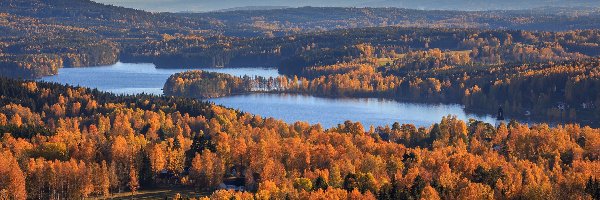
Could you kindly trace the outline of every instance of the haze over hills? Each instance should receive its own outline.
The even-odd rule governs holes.
[[[600,1],[592,0],[528,0],[524,1],[516,0],[506,0],[502,1],[490,0],[332,0],[328,1],[312,0],[298,1],[276,0],[258,0],[254,1],[238,0],[232,0],[220,1],[216,3],[212,0],[126,0],[122,1],[114,0],[96,0],[97,2],[151,11],[168,12],[179,12],[183,11],[192,12],[199,12],[223,10],[232,8],[253,7],[300,7],[307,6],[330,7],[393,7],[419,9],[434,10],[502,10],[525,9],[536,8],[548,6],[561,7],[600,7]]]
[[[596,7],[600,6],[600,1],[590,0],[505,0],[501,1],[493,0],[417,0],[376,0],[361,4],[357,6],[374,7],[395,7],[419,9],[432,10],[513,10],[537,8],[549,6],[560,7]]]
[[[241,11],[249,11],[268,10],[272,10],[289,8],[291,7],[283,6],[244,6],[242,7],[237,7],[219,10],[215,11],[216,12],[224,12]]]

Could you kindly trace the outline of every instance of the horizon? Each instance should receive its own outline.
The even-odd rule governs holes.
[[[467,0],[453,0],[449,1],[433,0],[418,1],[410,0],[334,0],[325,2],[314,0],[309,0],[300,2],[296,1],[270,0],[263,0],[250,2],[241,0],[230,0],[225,2],[215,3],[210,0],[128,0],[124,1],[110,0],[92,0],[98,3],[142,10],[150,12],[213,12],[239,10],[260,10],[307,7],[344,7],[367,8],[400,8],[422,10],[442,10],[475,11],[510,10],[523,10],[545,8],[549,7],[564,8],[573,8],[577,7],[596,8],[600,8],[600,2],[595,2],[592,0],[571,0],[567,1],[553,0],[534,0],[528,1],[524,6],[521,2],[514,0],[509,0],[501,2],[487,2],[490,0],[479,0],[463,2]]]

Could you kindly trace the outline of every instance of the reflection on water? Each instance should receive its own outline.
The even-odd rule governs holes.
[[[305,121],[312,123],[320,123],[326,128],[330,128],[344,122],[346,120],[359,121],[368,128],[369,125],[380,126],[390,125],[395,122],[414,124],[418,126],[429,126],[441,120],[443,116],[454,115],[461,119],[466,120],[473,118],[490,123],[494,123],[495,119],[490,116],[478,116],[465,113],[461,105],[428,104],[405,103],[389,100],[370,98],[346,98],[342,99],[322,98],[303,95],[281,94],[249,94],[244,95],[217,98],[209,100],[218,104],[267,117],[272,117],[285,120],[286,122]]]
[[[466,114],[460,105],[446,105],[405,103],[388,100],[369,98],[331,99],[300,95],[278,94],[251,94],[219,98],[208,100],[218,104],[267,117],[272,117],[285,120],[286,122],[305,121],[315,124],[320,122],[326,129],[348,120],[359,121],[366,126],[390,125],[395,122],[414,124],[418,126],[427,126],[440,121],[443,116],[455,115],[461,119],[475,118],[487,122],[493,123],[494,119],[490,116],[477,116]],[[190,69],[158,69],[152,64],[117,63],[109,66],[81,68],[61,68],[58,75],[40,79],[46,81],[88,87],[118,94],[128,94],[147,93],[161,95],[163,86],[170,75]],[[252,76],[274,77],[278,75],[277,69],[247,68],[209,68],[204,70],[231,74],[235,76],[241,76],[245,75]]]
[[[150,63],[142,63],[138,64],[132,63],[118,63],[108,66],[80,68],[63,68],[59,69],[59,74],[55,76],[44,77],[40,80],[51,82],[56,82],[60,83],[93,88],[97,88],[102,91],[112,92],[118,94],[131,94],[144,93],[162,95],[162,88],[169,76],[175,73],[187,71],[191,69],[161,69],[155,68],[155,65]],[[247,75],[252,76],[256,76],[273,77],[278,75],[277,69],[249,68],[207,68],[201,70],[228,73],[237,76]]]

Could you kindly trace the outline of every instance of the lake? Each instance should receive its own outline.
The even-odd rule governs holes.
[[[96,88],[102,91],[111,92],[117,94],[134,94],[143,93],[161,95],[163,94],[162,89],[169,76],[176,73],[188,71],[193,69],[162,69],[156,68],[154,64],[148,63],[119,63],[108,66],[77,68],[61,68],[58,75],[54,76],[45,77],[39,80],[85,87]],[[276,77],[278,74],[277,70],[272,69],[254,68],[205,68],[204,71],[208,71],[226,73],[238,76],[246,75],[251,76]]]
[[[494,123],[495,119],[489,115],[482,116],[469,114],[464,111],[461,105],[433,104],[406,103],[389,100],[370,98],[323,98],[304,95],[280,94],[250,94],[210,99],[208,100],[217,104],[266,117],[273,117],[291,123],[297,121],[306,121],[312,124],[320,123],[325,128],[333,127],[347,120],[360,121],[367,129],[369,125],[379,126],[390,125],[395,122],[414,124],[418,126],[427,126],[440,121],[443,116],[454,115],[463,120],[473,118],[490,123]],[[171,74],[191,70],[189,69],[158,69],[152,64],[142,63],[138,64],[128,63],[118,63],[108,66],[80,68],[61,68],[58,75],[41,78],[44,81],[88,87],[118,94],[130,94],[145,93],[161,95],[163,85]],[[261,68],[209,68],[201,70],[232,74],[236,76],[255,76],[274,77],[278,75],[277,69]]]
[[[312,124],[320,123],[323,127],[328,128],[333,127],[347,120],[355,121],[359,121],[368,128],[369,125],[380,126],[390,125],[396,122],[414,124],[417,126],[429,126],[441,120],[443,116],[454,115],[461,119],[466,120],[473,118],[494,124],[495,120],[492,116],[478,116],[465,113],[461,105],[430,104],[404,103],[390,100],[371,98],[323,98],[304,95],[288,94],[268,94],[260,93],[255,94],[242,95],[210,99],[212,102],[262,116],[272,117],[283,120],[287,122],[306,121]]]

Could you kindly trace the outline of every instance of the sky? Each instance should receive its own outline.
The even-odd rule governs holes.
[[[213,11],[238,7],[257,6],[276,6],[295,7],[310,6],[321,7],[325,6],[348,7],[398,7],[422,9],[439,9],[462,10],[478,10],[501,9],[523,9],[548,6],[565,6],[569,7],[576,6],[592,6],[596,7],[600,6],[600,0],[95,0],[96,2],[155,12],[180,12],[184,11],[199,12]]]
[[[313,6],[357,6],[370,0],[329,0],[325,1],[321,0],[95,0],[96,2],[126,7],[139,9],[156,12],[169,12],[192,11],[210,11],[226,9],[237,7],[256,6],[283,6],[290,7]]]

